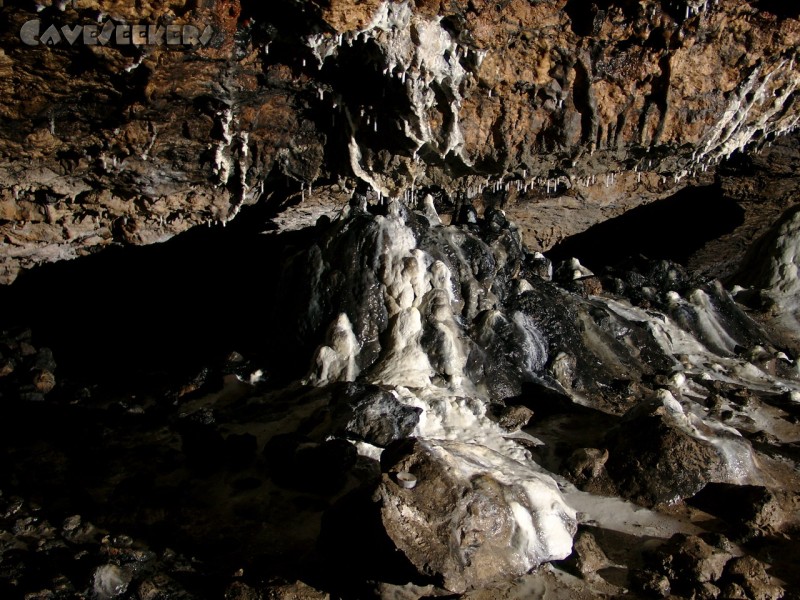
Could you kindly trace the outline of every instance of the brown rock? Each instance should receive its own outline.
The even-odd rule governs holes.
[[[521,465],[487,449],[457,442],[435,442],[424,440],[410,440],[387,449],[382,456],[383,480],[377,493],[381,503],[381,515],[386,532],[397,547],[422,574],[441,577],[445,588],[457,592],[522,575],[544,561],[564,558],[569,554],[575,527],[574,518],[560,502],[558,492]],[[407,489],[398,485],[392,473],[411,473],[416,479],[415,487]],[[538,498],[545,503],[534,507],[524,488],[524,478],[528,478],[538,491]],[[544,501],[544,494],[551,494],[551,500]],[[537,538],[519,544],[533,535]],[[554,519],[561,523],[554,528]]]
[[[707,544],[700,537],[681,534],[675,534],[669,541],[657,549],[648,559],[651,565],[669,578],[674,585],[685,589],[695,587],[700,584],[719,581],[727,562],[732,558],[730,554]]]
[[[49,370],[37,370],[34,375],[33,379],[33,383],[36,390],[44,394],[46,394],[53,390],[56,384],[55,376]]]
[[[438,186],[452,194],[485,185],[487,177],[526,181],[486,202],[504,203],[533,249],[546,249],[562,239],[639,205],[669,196],[690,181],[702,181],[701,170],[749,142],[753,146],[786,129],[800,111],[792,99],[792,58],[800,42],[800,23],[790,8],[777,15],[748,0],[732,0],[688,16],[658,0],[588,9],[573,2],[512,0],[498,10],[495,2],[456,3],[433,0],[389,4],[395,15],[384,17],[378,0],[339,0],[297,3],[297,33],[281,31],[278,13],[238,0],[210,0],[200,3],[145,0],[137,3],[80,1],[37,14],[32,5],[4,7],[0,60],[0,172],[5,188],[0,195],[0,234],[8,250],[0,259],[0,282],[11,282],[22,270],[44,262],[76,258],[113,244],[150,244],[197,226],[234,219],[241,208],[267,198],[274,207],[301,203],[314,180],[375,182],[386,192],[401,193],[412,186]],[[97,11],[120,21],[211,24],[215,33],[209,46],[194,49],[151,46],[125,52],[116,46],[25,46],[18,36],[22,23],[38,18],[73,24],[96,23]],[[347,199],[341,188],[321,202],[329,208]],[[736,128],[728,128],[731,110],[747,105]],[[730,246],[758,229],[755,215]],[[323,31],[317,45],[310,49],[307,31]],[[374,93],[352,88],[349,81],[365,82]],[[277,36],[281,52],[266,53]],[[375,102],[384,93],[398,101]],[[426,151],[417,155],[411,149],[423,144]]]
[[[573,545],[573,553],[565,562],[566,565],[573,568],[585,577],[589,577],[596,576],[597,571],[611,565],[611,563],[594,537],[590,532],[583,530],[576,535]]]
[[[565,465],[566,473],[570,480],[579,484],[598,477],[604,473],[604,466],[610,456],[608,450],[602,450],[595,448],[578,448],[568,458]]]
[[[241,582],[234,582],[225,590],[224,597],[225,600],[262,600],[262,595],[255,589]]]
[[[743,556],[732,560],[726,565],[722,582],[729,585],[738,585],[747,593],[747,597],[753,600],[777,600],[783,597],[784,591],[781,587],[773,584],[770,577],[766,572],[764,565],[752,556]]]
[[[336,0],[329,3],[323,13],[323,18],[336,30],[340,32],[363,28],[367,26],[372,19],[375,13],[381,4],[379,0]]]
[[[736,583],[724,583],[721,588],[721,596],[727,600],[751,600],[744,588],[740,585]]]
[[[330,595],[315,589],[300,581],[289,584],[268,586],[263,593],[264,600],[330,600]]]
[[[534,414],[533,410],[521,405],[517,405],[504,408],[499,417],[498,424],[509,432],[513,432],[517,431],[529,423]]]
[[[664,575],[647,570],[636,570],[631,573],[630,581],[633,588],[647,597],[658,598],[665,598],[670,596],[671,590],[669,579]]]
[[[791,516],[795,511],[796,495],[790,491],[777,491],[760,486],[725,484],[713,483],[690,500],[691,504],[723,519],[734,527],[733,532],[739,539],[748,539],[779,534],[792,522]]]
[[[13,373],[16,366],[13,360],[4,358],[4,359],[0,360],[0,377],[5,377]]]
[[[689,435],[673,422],[670,414],[658,400],[632,408],[625,416],[619,427],[607,436],[606,443],[609,450],[609,458],[605,466],[608,473],[621,495],[647,506],[671,502],[694,495],[711,481],[724,480],[727,472],[724,459],[717,449],[710,443]]]
[[[705,582],[696,587],[694,591],[694,598],[697,600],[714,600],[720,596],[721,591],[718,587],[711,583]]]

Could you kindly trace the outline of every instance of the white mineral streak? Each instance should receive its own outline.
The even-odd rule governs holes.
[[[221,128],[222,126],[223,139],[217,142],[215,149],[214,168],[215,175],[217,175],[220,185],[226,185],[228,181],[231,171],[231,162],[229,150],[232,141],[231,126],[233,119],[233,113],[230,108],[219,113]]]
[[[544,369],[548,357],[546,341],[536,327],[531,317],[523,312],[515,312],[512,317],[513,322],[518,326],[524,341],[520,346],[524,353],[525,357],[525,362],[524,366],[528,375],[533,376]]]
[[[240,132],[237,136],[239,147],[239,157],[237,163],[240,188],[238,192],[238,196],[234,198],[233,203],[228,213],[227,217],[223,220],[223,224],[233,219],[238,215],[245,203],[249,200],[255,200],[251,193],[247,181],[248,160],[249,152],[249,133],[245,132]]]
[[[243,205],[256,199],[257,189],[251,190],[247,184],[247,177],[249,150],[249,133],[245,132],[235,133],[233,129],[236,123],[236,119],[232,109],[228,108],[218,113],[222,133],[222,139],[215,143],[214,152],[213,172],[217,177],[219,186],[227,186],[234,168],[234,160],[241,188],[236,193],[228,212],[220,218],[223,225],[237,216]],[[238,158],[234,158],[234,148],[238,148],[239,153]]]
[[[666,414],[672,423],[684,432],[693,437],[711,443],[723,458],[725,463],[727,472],[721,482],[745,484],[751,483],[756,484],[764,483],[759,479],[759,472],[750,446],[735,428],[727,426],[712,419],[706,419],[700,416],[690,406],[684,407],[668,390],[660,389],[657,393],[657,397],[666,410]]]
[[[428,193],[423,200],[423,211],[425,215],[433,226],[441,226],[442,222],[436,210],[433,197]]]
[[[396,3],[384,1],[376,11],[369,25],[355,34],[370,39],[380,48],[384,62],[382,70],[386,77],[398,77],[403,85],[411,107],[412,117],[403,120],[403,132],[415,145],[417,150],[426,145],[443,157],[450,153],[469,163],[462,152],[464,141],[459,122],[459,115],[462,99],[462,85],[470,74],[463,68],[458,57],[463,53],[458,44],[441,25],[441,17],[427,18],[416,13],[407,2]],[[353,134],[349,148],[351,164],[356,175],[376,189],[386,193],[385,189],[361,165],[362,154],[355,138],[357,126],[350,120]],[[321,62],[336,51],[336,45],[326,36],[316,35],[308,38],[308,44]],[[444,118],[445,130],[435,131],[428,115],[433,108],[447,113],[449,118]],[[442,105],[437,98],[437,89],[440,97],[448,97],[447,105]]]
[[[318,62],[318,66],[321,68],[324,62],[328,57],[337,55],[340,45],[340,38],[337,36],[333,36],[326,34],[319,33],[310,35],[306,39],[306,44],[311,50]]]
[[[766,262],[765,282],[768,288],[768,292],[776,307],[774,313],[782,329],[791,332],[796,339],[800,339],[800,212],[797,212],[779,227],[776,243]]]
[[[352,329],[351,323],[346,314],[342,313],[330,327],[328,333],[327,344],[320,347],[315,356],[311,374],[306,379],[304,383],[312,385],[324,385],[328,383],[339,381],[354,381],[357,375],[356,357],[359,349],[358,341]]]
[[[568,262],[569,268],[572,272],[573,279],[578,279],[592,276],[595,274],[581,264],[578,259],[573,257],[574,258],[570,258]]]
[[[423,330],[420,312],[416,307],[401,308],[390,330],[389,342],[385,354],[385,358],[376,370],[375,379],[376,383],[395,386],[405,384],[414,388],[422,388],[430,385],[434,373],[427,356],[420,344],[420,338]]]
[[[732,92],[730,101],[722,117],[701,142],[700,149],[695,155],[697,161],[718,160],[746,147],[752,141],[765,138],[769,134],[781,135],[796,127],[800,118],[796,111],[784,110],[800,84],[800,74],[793,67],[791,61],[783,60],[766,73],[767,68],[762,65],[757,66],[750,75],[737,89]]]
[[[676,359],[674,365],[676,372],[695,376],[708,381],[715,380],[763,392],[778,393],[789,391],[800,391],[798,382],[771,375],[745,359],[730,354],[735,342],[722,329],[716,312],[709,302],[706,294],[699,290],[692,293],[688,304],[676,294],[670,296],[673,304],[691,305],[697,318],[696,324],[705,338],[705,344],[679,326],[669,316],[655,313],[631,306],[628,302],[608,299],[596,299],[616,314],[628,320],[645,324],[665,353],[670,356],[684,355],[684,365]],[[730,442],[733,429],[707,419],[702,419],[699,404],[691,412],[706,424],[696,429],[718,440],[713,442],[730,461],[731,473],[740,472],[739,466],[751,463],[736,457],[738,450],[732,453],[729,445],[739,446],[739,442]],[[781,419],[770,416],[770,411],[743,409],[745,416],[757,420],[760,428],[788,443],[798,439],[795,430],[788,431]],[[701,388],[696,392],[688,382],[682,393],[687,397],[697,396],[702,399],[709,393]],[[751,473],[755,478],[758,473]]]
[[[688,300],[694,309],[693,312],[697,317],[696,326],[700,329],[707,346],[719,353],[732,353],[736,346],[736,342],[726,331],[724,327],[719,321],[716,312],[711,304],[707,293],[699,289],[695,289],[689,296]],[[677,305],[683,304],[682,300],[678,300]]]
[[[520,562],[516,567],[519,572],[527,571],[543,562],[560,559],[569,555],[572,549],[572,530],[576,517],[575,511],[566,504],[553,478],[526,465],[503,455],[483,445],[473,443],[453,442],[441,445],[431,441],[424,441],[426,448],[463,479],[470,480],[479,475],[489,474],[496,480],[514,490],[521,492],[519,501],[510,500],[508,504],[517,525],[511,542],[516,551],[515,555]]]
[[[351,167],[356,176],[370,185],[375,190],[385,195],[388,195],[388,190],[380,184],[377,180],[373,178],[371,174],[364,170],[361,165],[362,154],[354,134],[350,139],[348,147]],[[353,123],[348,110],[345,108],[345,113],[350,124],[353,128]]]

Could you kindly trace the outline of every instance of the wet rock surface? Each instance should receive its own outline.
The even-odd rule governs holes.
[[[688,584],[698,586],[708,583],[714,583],[720,580],[727,563],[732,557],[729,553],[706,543],[703,539],[697,536],[678,535],[674,536],[666,543],[655,550],[646,560],[655,571],[664,575],[677,587]]]
[[[562,563],[566,568],[574,570],[582,576],[588,579],[595,579],[599,577],[598,571],[609,566],[612,564],[599,545],[592,534],[586,530],[580,530],[576,536],[574,541],[572,555]]]
[[[646,402],[624,415],[618,429],[609,433],[607,440],[609,458],[605,464],[605,468],[623,494],[644,505],[673,502],[678,499],[693,496],[709,483],[726,477],[726,466],[724,457],[711,442],[693,436],[676,425],[669,408],[659,400]]]
[[[407,438],[412,434],[419,421],[421,409],[405,405],[389,392],[376,386],[353,384],[349,383],[344,385],[339,393],[334,392],[334,398],[332,410],[333,429],[337,434],[377,446],[384,447],[395,441]]]
[[[743,590],[748,598],[770,600],[774,600],[783,597],[784,591],[781,587],[773,584],[762,563],[751,556],[732,559],[726,566],[722,583],[722,593],[734,592],[739,589]]]
[[[574,514],[560,499],[555,482],[547,477],[534,473],[525,474],[518,464],[499,455],[468,444],[416,441],[403,447],[390,447],[382,457],[383,478],[379,490],[382,520],[387,533],[397,546],[421,572],[440,579],[446,589],[456,592],[523,575],[543,562],[566,557],[575,528]],[[416,484],[408,489],[401,478],[407,474],[413,475]]]
[[[280,268],[267,271],[275,284],[248,315],[264,338],[263,352],[237,351],[226,337],[215,356],[184,372],[141,371],[135,380],[92,382],[91,372],[66,369],[34,334],[4,334],[2,389],[0,488],[10,505],[2,522],[0,584],[8,597],[215,598],[321,597],[342,598],[525,598],[552,594],[569,597],[773,598],[796,590],[798,422],[794,407],[800,386],[795,360],[724,286],[669,260],[638,259],[592,271],[578,259],[552,264],[524,246],[518,227],[497,209],[468,213],[462,222],[445,226],[431,206],[359,197],[336,219],[287,239]]]
[[[798,597],[800,454],[798,231],[798,9],[772,1],[435,2],[206,0],[199,2],[8,1],[0,3],[0,283],[18,282],[0,293],[0,413],[0,596],[5,599],[284,599],[745,598],[749,600]],[[70,43],[75,26],[127,28],[145,22],[157,27],[210,26],[202,44]],[[55,44],[27,45],[20,36],[22,26],[37,19]]]

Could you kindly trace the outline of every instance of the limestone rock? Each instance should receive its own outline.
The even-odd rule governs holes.
[[[497,416],[499,425],[509,432],[514,432],[519,430],[526,425],[534,417],[534,412],[528,407],[520,405],[509,406],[504,407]]]
[[[247,205],[268,201],[276,209],[298,204],[297,219],[278,217],[281,226],[304,222],[303,209],[320,214],[346,199],[356,182],[384,195],[434,185],[450,193],[483,191],[478,204],[504,203],[532,247],[540,250],[609,217],[669,195],[739,148],[754,149],[797,123],[795,52],[800,43],[797,13],[743,0],[678,8],[665,0],[588,8],[573,2],[509,2],[499,12],[493,3],[394,2],[335,0],[325,3],[280,1],[275,7],[244,0],[210,0],[201,4],[157,1],[135,3],[50,2],[1,7],[5,28],[2,34],[0,123],[0,232],[9,250],[0,261],[0,281],[11,282],[22,270],[41,263],[83,256],[113,244],[151,244],[201,224],[229,222]],[[210,26],[214,34],[205,46],[95,44],[26,45],[19,36],[24,23],[39,20],[41,27],[96,25],[130,22]],[[317,180],[342,182],[314,195],[310,190]]]
[[[601,569],[609,566],[612,564],[594,537],[589,531],[581,530],[576,536],[573,545],[573,554],[564,562],[567,566],[571,567],[585,577],[597,577],[596,573]]]
[[[631,573],[631,584],[634,589],[647,597],[654,598],[665,598],[670,596],[671,589],[669,579],[664,575],[648,570],[636,570]]]
[[[659,572],[667,576],[676,588],[692,588],[701,584],[718,582],[721,577],[726,564],[731,558],[731,554],[709,545],[701,537],[682,534],[676,534],[667,542],[658,548],[648,556],[648,562]]]
[[[315,589],[301,581],[298,581],[290,584],[274,585],[268,586],[264,591],[263,596],[264,600],[330,600],[329,594]]]
[[[377,386],[366,384],[346,383],[333,394],[331,410],[333,422],[332,428],[335,434],[383,447],[394,441],[410,436],[419,421],[420,408],[404,405],[391,393]]]
[[[731,443],[729,449],[737,459],[733,461],[716,446],[703,438],[702,430],[714,423],[705,423],[690,412],[685,412],[669,392],[661,390],[657,398],[631,409],[625,416],[617,429],[609,433],[606,440],[610,455],[605,467],[621,495],[647,506],[663,503],[669,503],[692,496],[712,481],[726,481],[746,474],[732,472],[734,462],[737,466],[749,464],[751,450],[746,441],[729,433]]]
[[[579,485],[599,477],[604,474],[604,466],[608,459],[609,455],[608,450],[602,450],[595,448],[578,448],[567,459],[565,468],[567,476],[574,482]]]
[[[793,492],[772,490],[762,486],[722,484],[713,483],[690,500],[692,504],[725,520],[733,526],[736,535],[745,540],[753,538],[780,534],[793,520],[791,516],[796,509],[797,497]]]
[[[445,588],[456,592],[521,575],[547,561],[564,558],[570,553],[576,525],[574,512],[565,504],[552,479],[486,448],[459,442],[423,440],[410,440],[387,449],[382,457],[383,478],[377,494],[380,499],[383,524],[390,538],[422,574],[441,578]],[[417,478],[417,485],[412,489],[401,488],[395,478],[399,472],[409,472]]]
[[[765,570],[764,565],[752,556],[745,556],[731,560],[726,566],[723,578],[723,589],[727,586],[737,586],[745,591],[750,600],[777,600],[783,597],[784,591],[780,586],[774,585]]]

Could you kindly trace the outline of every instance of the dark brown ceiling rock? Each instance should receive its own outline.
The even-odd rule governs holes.
[[[0,259],[0,282],[11,282],[21,270],[40,263],[80,256],[111,244],[146,244],[164,240],[193,226],[227,222],[249,204],[335,206],[358,184],[392,196],[427,188],[478,202],[497,203],[481,193],[496,190],[535,248],[545,249],[566,236],[643,203],[669,195],[735,151],[752,149],[799,124],[797,50],[800,45],[800,22],[792,11],[778,10],[773,3],[738,0],[700,1],[544,0],[379,2],[375,0],[290,1],[220,0],[119,2],[10,1],[0,8],[0,230],[5,248]],[[82,36],[70,45],[63,27],[95,25],[99,28],[132,25],[211,27],[211,37],[202,44],[85,44]],[[24,23],[39,19],[41,37],[55,24],[58,44],[27,46],[19,36]],[[535,227],[531,218],[541,205],[556,207],[554,220]],[[322,201],[310,190],[324,188]]]

